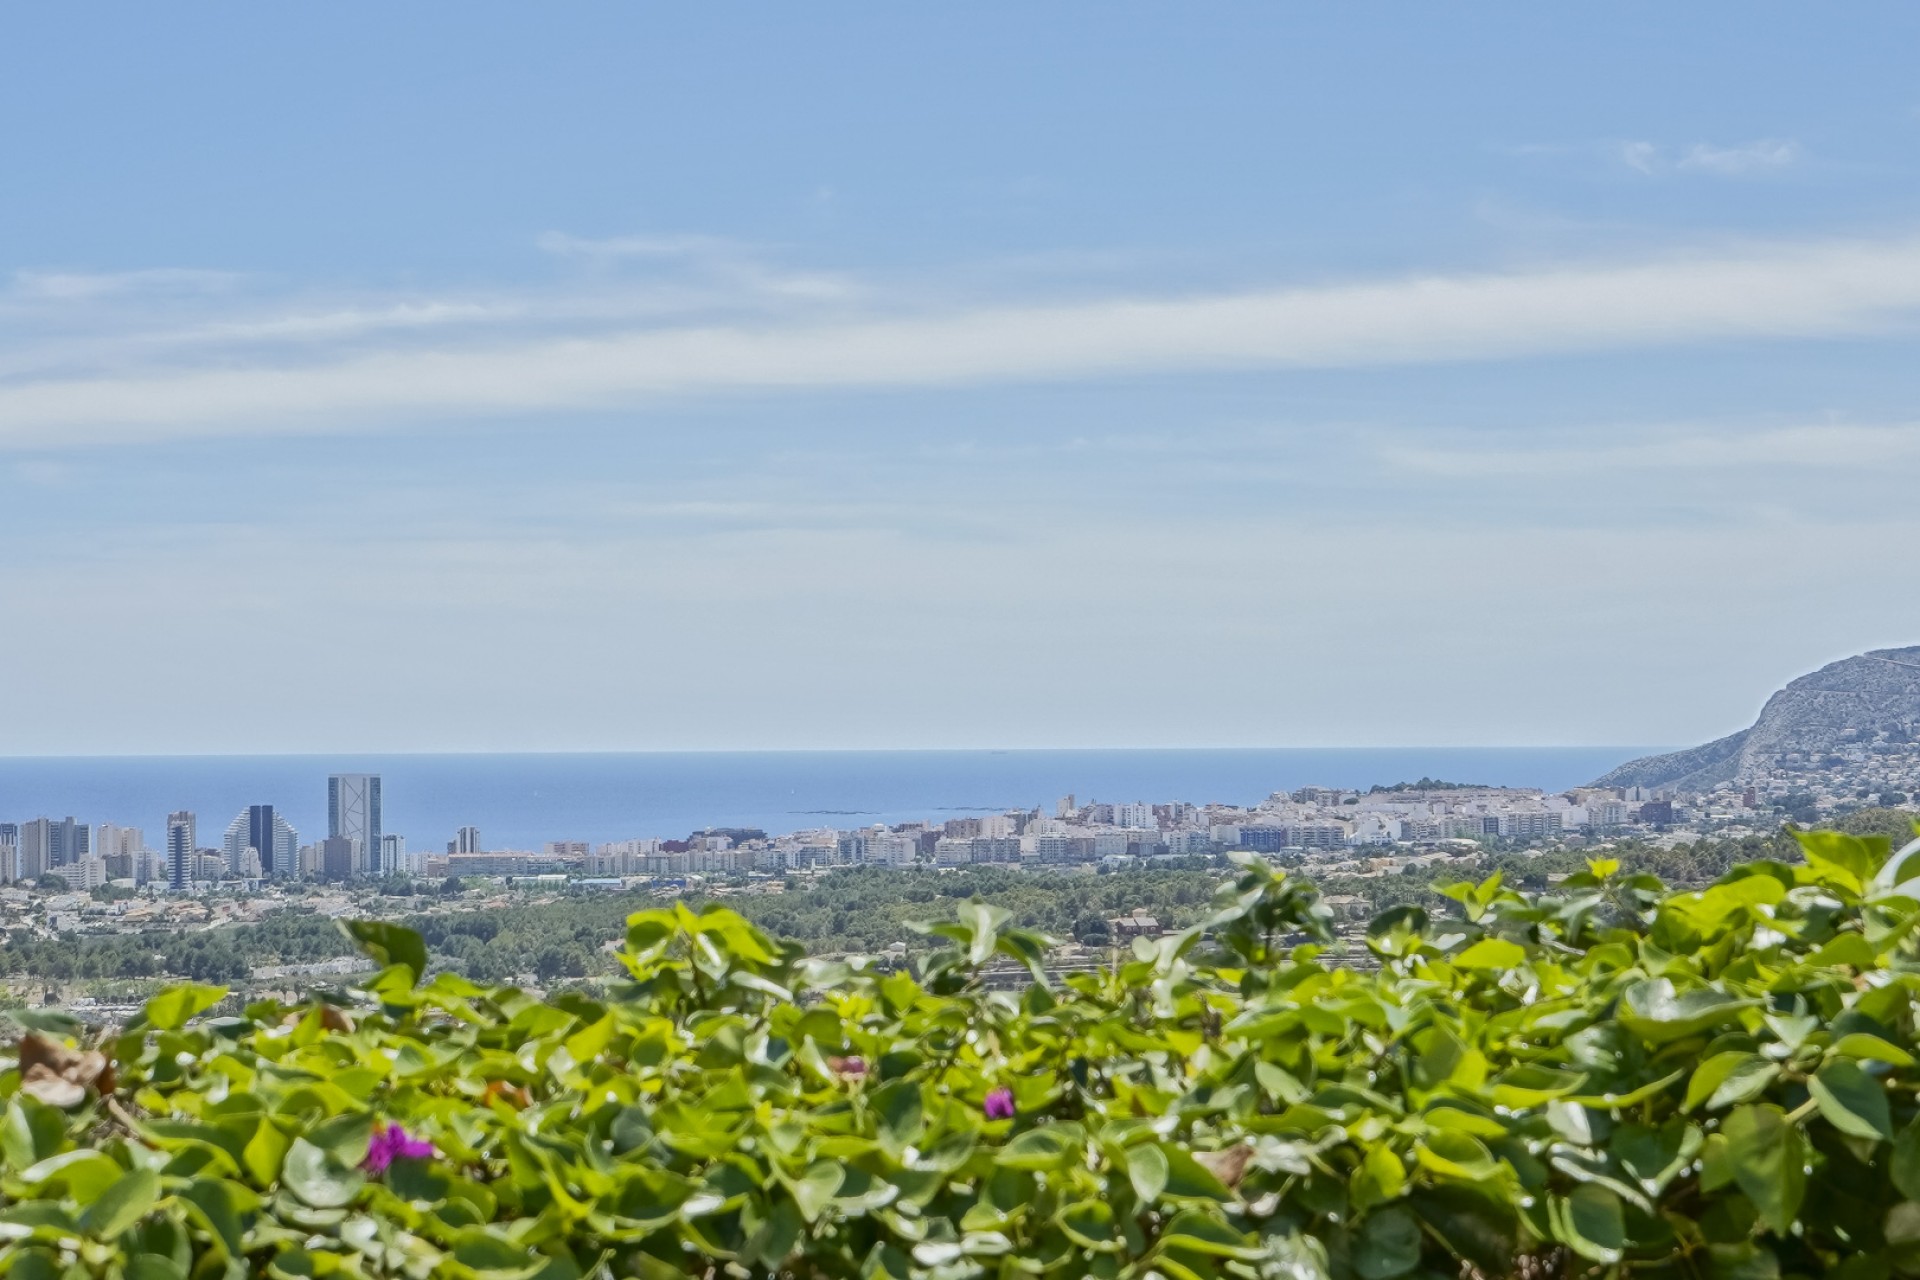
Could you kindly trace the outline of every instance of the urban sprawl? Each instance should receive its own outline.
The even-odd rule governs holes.
[[[478,828],[462,826],[443,847],[427,851],[382,828],[382,778],[372,774],[335,774],[327,782],[328,835],[306,844],[273,804],[252,805],[233,817],[216,843],[204,841],[196,813],[170,813],[156,847],[141,827],[50,818],[0,823],[0,882],[72,892],[109,887],[145,895],[269,895],[296,882],[367,883],[396,876],[632,888],[693,878],[786,876],[851,866],[950,867],[974,864],[1084,870],[1241,850],[1297,855],[1333,870],[1382,871],[1496,842],[1508,847],[1537,847],[1635,834],[1670,841],[1774,829],[1783,810],[1803,819],[1859,803],[1904,804],[1920,785],[1920,754],[1880,749],[1777,758],[1766,769],[1699,794],[1663,789],[1586,787],[1560,792],[1430,782],[1356,791],[1315,785],[1273,794],[1257,805],[1080,802],[1068,795],[1053,807],[849,829],[817,828],[776,835],[749,829],[711,829],[680,838],[640,838],[604,843],[553,839],[537,850],[488,849]]]

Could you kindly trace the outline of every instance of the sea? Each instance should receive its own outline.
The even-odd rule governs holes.
[[[142,827],[149,847],[160,847],[169,812],[195,812],[201,845],[216,846],[231,819],[251,804],[273,804],[307,842],[325,835],[327,779],[333,772],[381,775],[384,833],[405,835],[411,850],[439,851],[463,825],[478,827],[487,850],[537,850],[550,840],[601,842],[646,837],[678,838],[713,827],[756,828],[770,833],[944,819],[1024,808],[1053,812],[1058,801],[1253,803],[1276,791],[1311,785],[1358,789],[1421,779],[1559,790],[1588,782],[1625,760],[1663,749],[1655,747],[1443,748],[1095,749],[309,756],[0,757],[0,823],[43,817]]]

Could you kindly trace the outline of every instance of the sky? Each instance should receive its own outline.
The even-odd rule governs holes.
[[[1777,685],[1829,660],[1920,636],[1920,85],[1911,74],[1920,8],[1763,4],[1418,7],[1060,3],[1041,6],[254,5],[25,7],[0,18],[0,673],[0,754],[1110,746],[1685,744],[1743,727]]]

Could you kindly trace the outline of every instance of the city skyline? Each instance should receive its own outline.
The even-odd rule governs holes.
[[[482,4],[451,24],[432,11],[393,11],[347,27],[303,12],[233,8],[183,19],[122,5],[106,24],[57,8],[15,14],[0,54],[0,109],[26,122],[1,144],[18,197],[0,208],[0,595],[71,625],[0,632],[0,666],[31,672],[0,728],[0,754],[1701,742],[1748,721],[1755,691],[1835,657],[1920,636],[1920,605],[1899,592],[1920,528],[1908,497],[1920,446],[1910,334],[1920,313],[1920,108],[1905,63],[1920,13],[1877,3],[1840,22],[1816,10],[1707,3],[1639,22],[1504,3],[1475,15],[1227,7],[1200,15],[1146,7],[669,14],[596,4],[562,17]]]
[[[1368,874],[1480,854],[1493,841],[1534,849],[1571,840],[1588,845],[1621,837],[1663,843],[1770,834],[1778,814],[1806,824],[1876,806],[1896,810],[1920,795],[1920,748],[1910,723],[1896,716],[1877,726],[1848,726],[1823,744],[1777,740],[1699,784],[1648,784],[1612,777],[1558,791],[1431,779],[1354,789],[1316,784],[1270,792],[1255,805],[1173,799],[1102,801],[1064,795],[1052,807],[980,809],[973,816],[866,822],[849,813],[814,811],[831,821],[774,830],[710,824],[679,836],[639,836],[612,841],[546,840],[541,850],[488,846],[475,825],[460,826],[442,854],[408,849],[405,836],[380,834],[383,778],[368,773],[328,777],[329,834],[307,846],[270,805],[251,805],[227,825],[223,850],[199,845],[195,811],[170,812],[162,851],[145,848],[139,829],[43,818],[0,826],[0,884],[52,890],[63,904],[70,892],[275,895],[298,884],[370,884],[392,877],[445,881],[451,889],[471,880],[615,889],[684,885],[686,876],[765,877],[856,867],[953,868],[980,863],[1011,869],[1146,865],[1238,851],[1316,857],[1325,865],[1365,864]],[[1615,774],[1664,767],[1661,757],[1627,762]]]
[[[409,850],[437,852],[471,826],[491,848],[537,848],[550,839],[605,841],[719,825],[802,827],[817,813],[865,815],[890,821],[923,813],[1048,803],[1066,790],[1093,796],[1171,792],[1247,803],[1273,788],[1313,781],[1359,786],[1429,775],[1552,788],[1572,787],[1656,747],[1600,749],[1343,751],[770,753],[617,756],[383,757],[238,757],[0,762],[0,844],[7,826],[47,815],[57,826],[67,814],[99,844],[122,848],[135,835],[162,849],[166,814],[183,809],[198,814],[208,829],[200,846],[227,848],[220,835],[264,803],[307,844],[328,836],[328,779],[339,774],[379,774],[382,779],[382,836],[409,837]]]

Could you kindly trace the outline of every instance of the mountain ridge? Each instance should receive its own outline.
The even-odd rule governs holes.
[[[1769,698],[1751,727],[1693,748],[1628,761],[1594,781],[1594,787],[1645,787],[1700,792],[1722,785],[1756,782],[1806,756],[1828,754],[1879,741],[1910,743],[1920,737],[1920,645],[1874,650],[1836,661],[1789,682]]]

